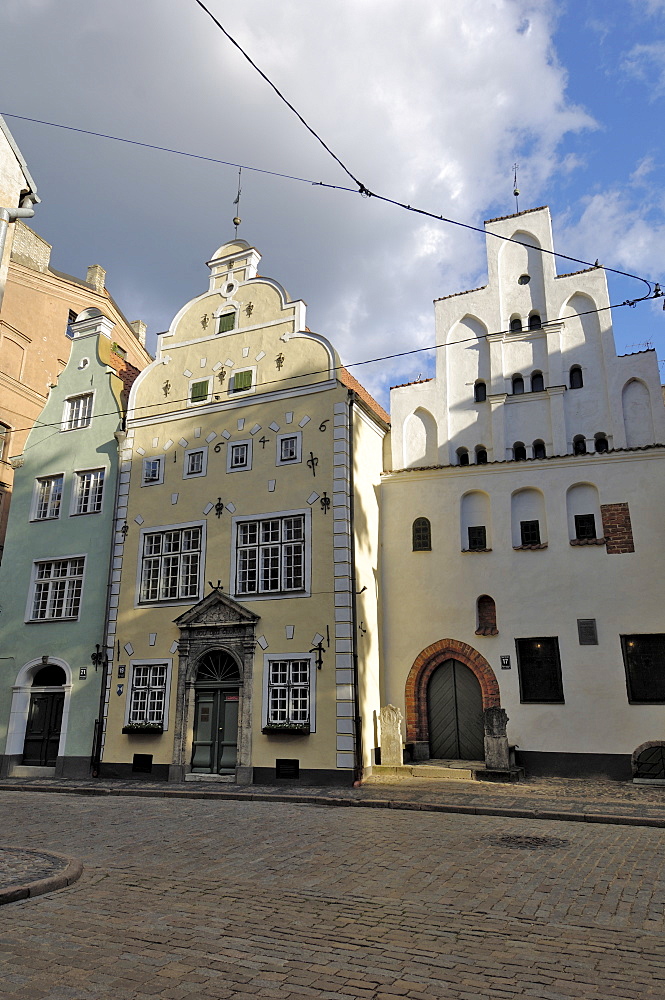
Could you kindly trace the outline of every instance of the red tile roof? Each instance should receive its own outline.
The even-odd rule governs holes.
[[[341,382],[354,392],[381,421],[387,424],[391,424],[389,415],[373,397],[369,393],[344,367],[340,366],[338,370],[338,377]]]
[[[140,370],[112,351],[109,364],[116,372],[123,383],[124,390],[128,392],[132,388],[133,383],[140,373]]]

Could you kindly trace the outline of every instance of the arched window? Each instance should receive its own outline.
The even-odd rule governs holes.
[[[498,630],[496,623],[496,607],[495,602],[491,596],[487,595],[480,595],[477,600],[477,625],[476,634],[481,635],[498,635]]]
[[[486,383],[483,381],[479,381],[475,383],[474,392],[474,398],[475,402],[482,402],[486,401],[487,392],[486,389]]]
[[[476,464],[487,464],[488,459],[487,450],[482,446],[477,446],[475,451],[476,457]]]
[[[510,321],[510,332],[522,332],[522,324],[520,316],[514,316]]]
[[[412,527],[412,543],[413,551],[427,551],[431,550],[431,528],[430,521],[425,517],[419,517],[414,520]]]
[[[524,379],[520,374],[513,376],[512,383],[512,394],[524,394]]]
[[[535,440],[533,443],[533,455],[534,459],[542,459],[546,458],[546,448],[544,442],[541,440]]]
[[[544,391],[544,378],[541,372],[536,371],[532,373],[531,378],[531,392],[540,392]]]
[[[573,439],[573,454],[577,455],[581,455],[586,454],[586,438],[582,435],[576,435]]]
[[[464,448],[458,448],[457,450],[458,464],[461,466],[469,466],[469,456],[468,449]]]
[[[603,433],[595,434],[595,451],[598,453],[604,453],[608,452],[609,448],[609,444],[607,438]]]
[[[528,323],[529,327],[529,330],[537,330],[542,328],[542,324],[540,315],[536,312],[534,312],[529,315],[529,319]]]
[[[583,387],[583,379],[582,370],[580,366],[577,365],[570,368],[570,373],[569,384],[571,389],[575,389]]]
[[[527,454],[525,445],[521,442],[516,442],[513,446],[513,456],[515,461],[525,461],[527,458]]]

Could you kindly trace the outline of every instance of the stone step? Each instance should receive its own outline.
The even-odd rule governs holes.
[[[29,778],[55,778],[55,767],[20,765],[15,765],[11,771],[10,777]]]

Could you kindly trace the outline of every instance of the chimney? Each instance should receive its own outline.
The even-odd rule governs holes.
[[[145,347],[146,341],[146,336],[147,324],[140,320],[136,320],[129,323],[137,338],[142,346]]]
[[[87,268],[86,283],[92,286],[97,291],[101,293],[105,288],[105,279],[106,271],[100,265],[92,265]]]

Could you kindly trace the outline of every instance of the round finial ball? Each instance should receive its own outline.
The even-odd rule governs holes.
[[[236,228],[237,227],[241,224],[241,220],[239,217],[235,217],[233,220],[233,224]]]
[[[520,193],[518,189],[516,187],[513,192],[513,196],[518,197]]]

